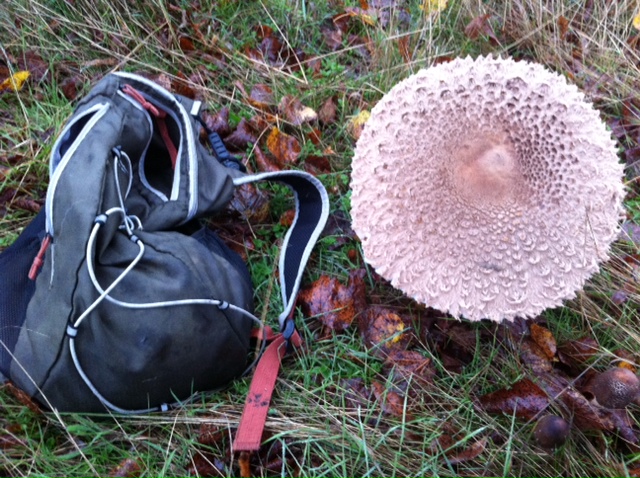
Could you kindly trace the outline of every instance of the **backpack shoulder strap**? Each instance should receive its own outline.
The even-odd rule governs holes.
[[[294,191],[296,211],[293,223],[285,236],[280,256],[279,265],[280,283],[283,302],[283,310],[279,317],[281,333],[274,337],[260,359],[256,368],[233,445],[233,451],[254,451],[259,449],[271,398],[279,370],[281,361],[289,345],[300,345],[300,339],[296,332],[292,316],[304,269],[313,248],[325,225],[329,212],[329,202],[326,190],[319,180],[306,172],[298,171],[280,171],[242,176],[233,180],[236,186],[257,181],[275,181],[286,184]]]

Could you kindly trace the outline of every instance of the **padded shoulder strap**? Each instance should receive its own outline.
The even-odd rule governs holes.
[[[235,186],[258,181],[275,181],[285,184],[291,188],[294,193],[296,212],[293,223],[285,237],[280,256],[279,267],[280,283],[284,309],[279,317],[280,328],[284,329],[286,320],[293,310],[300,285],[304,269],[314,246],[326,223],[329,212],[329,202],[326,190],[320,181],[310,174],[302,171],[284,171],[261,173],[241,176],[234,179]]]

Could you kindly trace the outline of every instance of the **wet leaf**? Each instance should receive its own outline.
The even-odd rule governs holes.
[[[81,80],[77,77],[66,77],[60,84],[60,88],[63,94],[69,101],[73,101],[77,96],[79,88],[81,85]]]
[[[347,329],[360,311],[358,307],[365,301],[363,279],[353,275],[346,286],[335,278],[323,275],[310,286],[301,291],[298,299],[302,309],[307,317],[317,316],[324,326],[330,330],[341,331]]]
[[[291,95],[287,95],[283,97],[278,106],[279,113],[285,117],[292,125],[297,126],[317,120],[318,114],[311,108],[303,105],[299,99]]]
[[[280,131],[277,127],[273,127],[267,139],[267,147],[279,163],[283,165],[288,165],[295,164],[298,160],[301,150],[301,146],[296,138]]]
[[[251,469],[250,456],[251,458],[251,452],[244,451],[240,453],[238,458],[239,474],[241,478],[249,478],[252,476]]]
[[[544,327],[534,323],[531,323],[530,329],[531,337],[533,340],[544,353],[549,360],[551,360],[556,356],[557,346],[555,338],[550,330]]]
[[[386,373],[391,381],[402,389],[409,387],[416,388],[420,390],[431,384],[435,375],[435,370],[431,360],[418,352],[413,350],[392,350],[385,358],[383,365],[383,369]]]
[[[585,368],[587,363],[595,356],[599,348],[598,344],[592,337],[585,337],[578,339],[565,342],[558,346],[558,357],[561,363],[575,370],[576,376]]]
[[[205,110],[202,114],[202,116],[208,128],[214,132],[218,133],[221,137],[225,137],[231,133],[231,127],[229,124],[229,108],[225,107],[218,111],[216,114],[212,114]]]
[[[195,46],[192,39],[187,36],[183,35],[179,37],[179,46],[182,51],[188,52],[196,50]]]
[[[204,423],[200,425],[198,432],[198,441],[200,444],[208,446],[217,445],[221,443],[226,439],[228,431],[226,429],[219,426],[207,423]]]
[[[264,222],[268,219],[270,212],[269,199],[266,193],[252,184],[245,184],[236,188],[232,199],[229,204],[229,208],[239,214],[245,220],[252,223],[260,223]]]
[[[482,396],[479,399],[481,405],[486,412],[492,414],[504,414],[510,416],[515,414],[516,417],[526,420],[534,419],[537,415],[544,411],[549,405],[549,399],[545,391],[529,379],[525,378],[513,384],[510,389],[501,389]]]
[[[28,446],[26,441],[19,438],[9,430],[5,432],[0,432],[0,450],[7,452],[13,450],[20,449],[24,448]]]
[[[253,150],[255,161],[259,171],[268,172],[280,171],[282,168],[268,157],[261,149],[260,147],[256,145]]]
[[[479,36],[483,35],[489,38],[493,44],[500,44],[494,30],[489,21],[491,15],[487,14],[483,14],[473,19],[465,28],[464,32],[467,37],[472,40],[476,40]]]
[[[334,97],[329,97],[323,104],[320,109],[318,113],[318,118],[320,122],[326,125],[335,123],[337,114],[337,107]]]
[[[520,345],[520,357],[523,363],[529,367],[533,372],[537,374],[550,372],[552,369],[552,365],[548,356],[542,348],[532,340],[528,339],[524,339]]]
[[[389,389],[383,384],[377,381],[372,381],[371,388],[375,398],[381,406],[383,412],[391,416],[408,420],[412,420],[413,418],[411,414],[405,409],[405,398],[395,391]]]
[[[250,122],[243,118],[233,132],[224,138],[224,143],[241,151],[246,150],[248,146],[256,143],[258,139],[258,133],[254,127]]]
[[[400,316],[390,309],[379,306],[371,306],[362,313],[358,321],[359,330],[367,346],[380,352],[384,355],[388,355],[393,350],[402,350],[406,349],[411,337],[409,330]]]
[[[142,470],[138,460],[131,458],[127,458],[122,461],[110,474],[111,477],[130,478],[138,477],[142,475]]]
[[[171,92],[181,95],[190,99],[195,99],[197,95],[196,91],[190,83],[186,76],[182,72],[178,72],[175,78],[171,79]]]
[[[20,71],[15,73],[0,83],[0,92],[7,91],[20,91],[22,88],[25,82],[30,76],[30,71]]]
[[[338,28],[321,27],[321,33],[324,41],[328,48],[333,51],[336,51],[342,48],[343,44],[343,31]]]
[[[448,451],[446,454],[448,464],[454,465],[472,460],[476,458],[485,450],[488,439],[484,437],[477,441],[476,441],[469,446],[459,451]]]
[[[306,171],[312,174],[316,175],[321,174],[328,173],[332,171],[331,163],[328,158],[324,156],[310,155],[305,158],[304,165]]]
[[[367,110],[362,110],[356,116],[352,117],[347,126],[348,130],[353,138],[358,140],[366,123],[370,117],[371,113]]]
[[[270,109],[274,104],[273,90],[267,85],[263,84],[255,84],[252,88],[248,98],[249,103],[255,107],[265,111]]]

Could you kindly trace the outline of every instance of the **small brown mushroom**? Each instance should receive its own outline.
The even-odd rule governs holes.
[[[420,71],[394,86],[376,105],[356,145],[352,166],[351,196],[353,228],[361,240],[365,260],[396,287],[418,301],[458,317],[499,320],[534,316],[573,297],[608,255],[609,246],[618,236],[624,194],[623,171],[612,136],[597,112],[575,85],[539,64],[500,58],[458,59]]]
[[[570,427],[566,420],[558,416],[548,415],[542,418],[537,422],[533,432],[536,440],[540,446],[546,449],[553,449],[562,446],[565,442],[570,432]]]
[[[592,380],[589,388],[600,405],[607,408],[616,409],[624,408],[634,400],[640,391],[640,381],[636,375],[631,371],[625,368],[615,367],[604,372],[598,375]]]

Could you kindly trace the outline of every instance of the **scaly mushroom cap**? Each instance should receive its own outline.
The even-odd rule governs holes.
[[[631,371],[625,368],[615,367],[604,372],[596,376],[590,385],[590,387],[598,403],[604,407],[617,409],[624,408],[633,401],[640,391],[640,381],[636,375]]]
[[[367,261],[396,287],[426,305],[472,320],[487,318],[497,320],[530,317],[572,298],[608,255],[609,246],[618,234],[624,191],[622,180],[623,168],[618,160],[615,144],[596,111],[574,85],[568,85],[563,77],[537,64],[487,57],[459,59],[423,70],[399,83],[375,106],[356,147],[352,167],[352,219]]]

